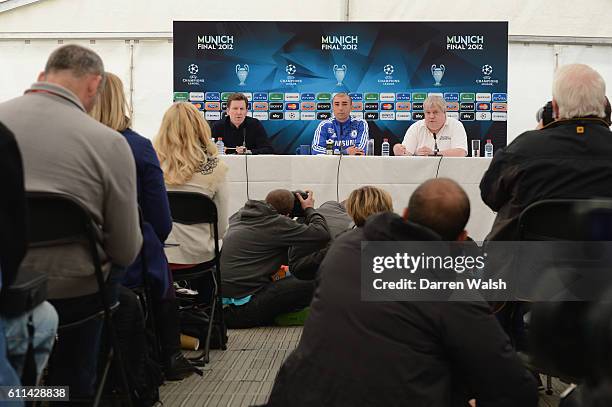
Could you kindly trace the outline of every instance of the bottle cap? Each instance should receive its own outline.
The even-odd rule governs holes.
[[[388,138],[384,138],[383,141],[384,142],[388,142]]]
[[[491,143],[491,139],[487,139],[487,143]]]
[[[221,141],[224,139],[222,137],[218,137],[217,141]]]

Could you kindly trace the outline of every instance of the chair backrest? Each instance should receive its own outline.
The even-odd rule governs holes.
[[[28,238],[30,247],[48,246],[71,243],[88,239],[96,239],[94,231],[95,225],[88,210],[74,198],[64,194],[44,192],[27,192],[28,218]]]
[[[205,223],[212,224],[216,224],[218,220],[218,214],[216,206],[214,202],[211,198],[204,194],[194,192],[174,191],[168,191],[168,198],[173,221],[179,223],[188,225]]]
[[[104,309],[108,312],[110,308],[105,291],[105,283],[100,256],[98,249],[100,244],[101,232],[88,209],[72,196],[60,193],[27,191],[26,196],[28,208],[28,236],[30,248],[47,247],[75,243],[86,243],[92,259],[92,265],[98,285],[99,291]]]
[[[612,240],[612,199],[552,199],[535,202],[524,209],[519,217],[519,239],[534,241],[569,241]]]

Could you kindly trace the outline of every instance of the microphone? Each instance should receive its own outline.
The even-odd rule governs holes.
[[[434,146],[433,155],[436,156],[437,156],[439,152],[439,149],[437,143],[437,135],[434,131],[433,134],[434,142]]]
[[[243,127],[243,132],[242,130],[243,136],[243,141],[242,146],[246,148],[246,127]]]

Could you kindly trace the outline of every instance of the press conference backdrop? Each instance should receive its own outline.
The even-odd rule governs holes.
[[[191,101],[210,122],[223,118],[228,95],[234,92],[243,92],[249,99],[249,115],[262,121],[277,152],[291,155],[300,144],[310,144],[318,122],[332,116],[331,99],[336,92],[348,92],[353,100],[353,116],[368,120],[371,135],[380,143],[382,138],[389,138],[392,143],[401,141],[406,130],[413,122],[423,118],[423,100],[430,94],[438,94],[446,99],[448,116],[461,120],[470,139],[492,140],[496,149],[506,145],[508,44],[508,22],[229,22],[175,21],[173,34],[174,72],[174,101]]]

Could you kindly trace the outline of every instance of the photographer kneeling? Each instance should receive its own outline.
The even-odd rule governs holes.
[[[282,266],[288,264],[288,252],[290,248],[305,245],[320,244],[324,246],[330,238],[328,227],[324,217],[314,209],[313,192],[307,191],[306,197],[283,189],[270,191],[264,201],[249,200],[242,209],[230,217],[228,229],[224,238],[221,259],[223,303],[228,305],[225,309],[225,320],[228,328],[247,328],[271,324],[276,315],[297,310],[309,306],[314,290],[314,281],[303,281],[291,276],[279,279],[273,278]],[[292,219],[296,199],[304,213],[304,223],[298,223]]]

